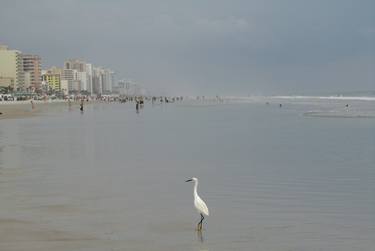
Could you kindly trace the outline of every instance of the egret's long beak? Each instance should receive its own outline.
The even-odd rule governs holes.
[[[193,179],[189,179],[184,182],[191,182],[192,180]]]

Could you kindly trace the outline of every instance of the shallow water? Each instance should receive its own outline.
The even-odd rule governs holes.
[[[347,100],[333,103],[296,103],[283,100],[283,108],[278,107],[279,100],[272,100],[269,105],[259,102],[221,104],[188,102],[152,106],[148,103],[137,115],[133,104],[96,104],[88,106],[82,115],[76,106],[71,112],[64,106],[49,110],[36,118],[0,120],[0,250],[260,250],[373,250],[375,243],[375,118],[308,117],[305,113],[314,110],[324,111],[343,106]],[[193,207],[193,186],[183,181],[193,176],[200,179],[198,191],[209,207],[211,215],[207,219],[201,236],[194,229],[199,217]],[[373,102],[356,102],[351,109],[358,111],[374,109]]]

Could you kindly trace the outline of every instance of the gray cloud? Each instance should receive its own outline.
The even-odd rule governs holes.
[[[0,12],[0,42],[23,51],[40,54],[43,58],[45,66],[61,65],[66,58],[75,57],[82,58],[95,64],[111,67],[116,71],[118,77],[129,77],[138,81],[151,90],[167,90],[171,92],[180,92],[212,94],[285,93],[311,91],[344,91],[374,89],[375,81],[373,70],[375,66],[375,2],[368,0],[359,1],[351,0],[309,1],[288,0],[284,1],[270,0],[235,1],[210,0],[196,1],[118,1],[114,0],[102,1],[97,0],[65,1],[17,1],[3,0]]]

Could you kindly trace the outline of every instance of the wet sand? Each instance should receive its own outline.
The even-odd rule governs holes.
[[[18,103],[11,104],[7,103],[9,104],[0,104],[0,119],[18,118],[29,117],[35,115],[39,109],[35,108],[36,109],[32,109],[31,104],[22,103],[18,104]]]
[[[137,114],[133,103],[121,104],[98,103],[85,107],[85,113],[79,112],[79,104],[73,104],[71,112],[65,103],[41,106],[40,115],[24,119],[5,119],[0,122],[0,251],[88,250],[92,251],[119,250],[283,250],[372,250],[374,245],[373,196],[374,184],[373,131],[375,119],[330,119],[301,116],[303,112],[310,110],[329,110],[325,106],[320,109],[308,106],[296,107],[286,103],[283,107],[259,105],[220,105],[199,109],[186,106],[163,105],[155,107],[147,106]],[[194,230],[199,217],[193,206],[193,187],[184,181],[194,175],[200,178],[199,193],[207,203],[211,214],[207,219],[201,236]]]
[[[57,248],[63,241],[64,245],[64,249],[66,250],[66,243],[75,243],[76,248],[78,242],[84,240],[93,240],[93,238],[89,236],[84,236],[70,233],[49,228],[49,227],[29,221],[26,221],[14,219],[0,219],[0,250],[47,250],[52,247],[55,250],[61,250]]]
[[[57,108],[68,107],[68,101],[62,100],[57,100],[55,101],[34,101],[34,107],[32,107],[32,104],[28,101],[4,102],[0,102],[0,119],[15,119],[32,117],[38,115],[51,109]],[[71,108],[74,109],[79,108],[80,101],[71,101]],[[87,103],[88,104],[92,103],[92,101]],[[59,109],[54,109],[57,110]]]

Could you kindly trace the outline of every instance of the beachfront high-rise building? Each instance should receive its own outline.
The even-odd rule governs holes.
[[[62,80],[66,80],[68,84],[68,91],[71,92],[77,92],[81,91],[81,82],[78,78],[78,71],[74,69],[63,69],[62,78]]]
[[[33,91],[38,90],[41,88],[41,80],[42,82],[41,75],[41,58],[37,55],[26,54],[22,54],[23,66],[23,70],[25,73],[29,73],[28,78],[29,79],[25,79],[25,88]]]
[[[24,72],[24,86],[25,90],[33,91],[32,90],[34,89],[32,88],[31,87],[31,72]]]
[[[98,94],[103,94],[103,87],[102,89],[103,83],[103,69],[102,69],[98,67],[94,67],[93,70],[93,76],[92,81],[93,89],[93,93]]]
[[[89,63],[86,64],[87,81],[87,91],[91,94],[93,94],[93,86],[92,82],[93,76],[93,65]]]
[[[64,95],[68,95],[69,94],[68,89],[69,91],[69,85],[68,80],[61,80],[61,91],[62,91]]]
[[[68,80],[69,91],[93,94],[98,94],[111,93],[114,85],[114,72],[110,70],[99,67],[95,67],[93,64],[84,62],[84,61],[77,59],[69,59],[64,62],[64,68],[62,78],[62,80]]]
[[[72,82],[74,79],[74,70],[70,69],[66,69],[64,68],[62,72],[61,79],[62,80],[66,81],[67,85],[68,92],[71,91],[72,86]]]
[[[104,72],[103,92],[106,93],[111,93],[113,89],[114,83],[115,85],[114,78],[114,72],[108,69],[105,69]]]
[[[90,71],[92,71],[92,65],[88,64],[85,62],[81,60],[77,59],[70,59],[64,62],[64,70],[66,74],[66,78],[69,82],[69,90],[72,91],[80,91],[78,92],[85,91],[91,93],[92,93],[91,89],[93,88],[91,87],[92,81],[92,74],[90,74]]]
[[[114,92],[123,95],[129,95],[129,90],[132,83],[130,80],[122,79],[123,80],[119,80],[117,84],[113,89]]]
[[[59,74],[55,74],[48,73],[44,74],[42,76],[43,81],[47,82],[50,88],[56,91],[59,91],[61,88],[61,79]]]
[[[82,91],[81,90],[81,81],[79,80],[74,80],[70,82],[69,83],[69,91],[78,92]]]
[[[64,69],[68,69],[77,70],[78,72],[82,72],[86,71],[86,63],[84,61],[77,59],[70,59],[66,61],[65,61],[64,65]]]
[[[92,77],[93,92],[97,94],[105,94],[112,93],[113,89],[114,81],[114,72],[108,69],[104,69],[100,67],[94,67],[93,70],[93,79]]]
[[[42,80],[48,83],[49,88],[56,91],[61,91],[61,84],[62,72],[63,72],[61,68],[53,67],[45,71],[43,71],[42,78]]]
[[[49,88],[54,90],[56,91],[60,91],[61,89],[61,83],[63,72],[64,71],[60,68],[56,67],[52,67],[42,72],[42,80],[47,83],[48,83]]]
[[[23,64],[22,55],[20,51],[14,50],[9,50],[7,46],[0,45],[0,77],[7,80],[9,82],[14,84],[9,88],[16,90],[23,90],[25,89],[24,82],[24,77]]]
[[[79,80],[80,82],[80,86],[79,90],[82,91],[88,91],[88,75],[86,71],[82,72],[78,71],[76,73],[76,80]]]
[[[62,75],[62,79],[70,81],[74,80],[75,71],[71,69],[63,69]]]
[[[0,87],[5,88],[9,88],[13,89],[14,87],[14,79],[10,77],[4,77],[0,76]]]

